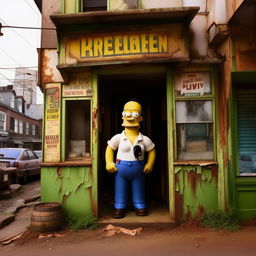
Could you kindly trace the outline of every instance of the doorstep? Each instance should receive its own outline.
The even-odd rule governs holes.
[[[113,224],[111,225],[126,227],[148,227],[148,226],[152,227],[173,228],[177,226],[177,222],[170,220],[169,213],[167,209],[154,209],[156,210],[151,210],[147,216],[137,216],[134,211],[127,211],[125,217],[120,219],[116,219],[111,217],[112,216],[105,216],[99,219],[99,223],[102,225]]]

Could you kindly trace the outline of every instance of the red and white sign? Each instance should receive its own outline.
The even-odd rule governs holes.
[[[189,94],[193,95],[197,94],[200,95],[204,95],[205,91],[205,82],[206,84],[205,78],[205,74],[203,73],[185,73],[181,75],[181,95],[189,95]]]

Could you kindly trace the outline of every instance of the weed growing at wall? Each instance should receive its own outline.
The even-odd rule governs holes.
[[[95,216],[91,215],[85,215],[87,216],[83,216],[75,217],[76,216],[68,217],[67,220],[68,224],[73,231],[76,231],[82,229],[89,229],[94,230],[98,228],[99,226],[98,220]]]
[[[202,214],[200,218],[200,222],[202,226],[209,228],[219,229],[223,229],[231,231],[235,231],[239,229],[240,227],[235,211],[224,212],[220,210],[215,210],[211,211],[208,211]]]

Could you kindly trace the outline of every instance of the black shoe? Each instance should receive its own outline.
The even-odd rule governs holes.
[[[147,216],[148,214],[148,210],[146,208],[142,209],[136,209],[135,207],[135,212],[137,216]]]
[[[125,216],[125,209],[115,209],[113,213],[112,217],[118,219],[126,217]]]

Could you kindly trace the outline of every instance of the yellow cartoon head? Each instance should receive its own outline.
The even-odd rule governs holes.
[[[122,126],[127,127],[138,127],[138,128],[140,127],[140,123],[143,119],[141,115],[142,110],[141,106],[138,102],[134,101],[128,101],[124,106],[124,108],[122,114],[123,123]]]

